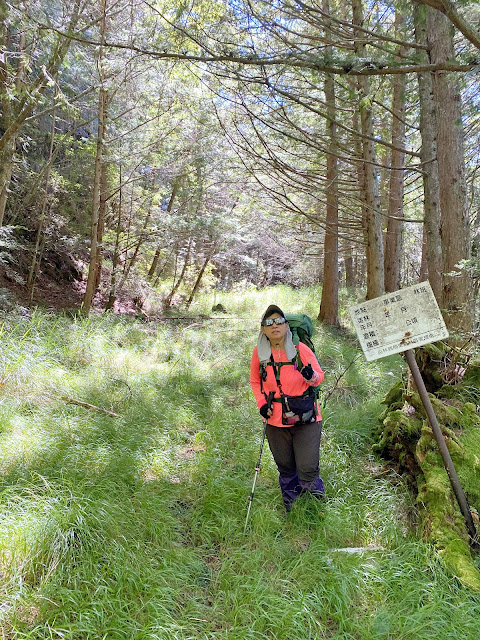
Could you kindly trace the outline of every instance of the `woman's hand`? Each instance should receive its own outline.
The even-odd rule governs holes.
[[[308,365],[304,366],[301,370],[300,372],[306,381],[311,380],[312,377],[314,373],[314,371],[311,365],[311,363],[308,363]]]
[[[266,420],[270,417],[272,416],[273,411],[271,407],[270,407],[268,403],[266,403],[261,407],[260,407],[259,411],[262,417]]]

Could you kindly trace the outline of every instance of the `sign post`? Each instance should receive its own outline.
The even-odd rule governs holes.
[[[350,314],[363,351],[368,362],[373,360],[397,353],[403,353],[410,369],[435,438],[460,509],[466,523],[467,529],[473,544],[477,544],[477,535],[469,506],[459,480],[414,355],[412,348],[449,337],[448,332],[428,281],[366,301],[349,309]]]

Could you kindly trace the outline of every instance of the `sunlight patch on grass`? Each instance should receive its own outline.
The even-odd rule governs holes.
[[[10,419],[8,431],[2,433],[2,446],[0,450],[0,469],[2,474],[8,475],[9,471],[12,467],[23,467],[27,468],[35,459],[40,452],[48,448],[54,444],[51,438],[45,433],[40,425],[36,423],[29,417],[17,415]]]

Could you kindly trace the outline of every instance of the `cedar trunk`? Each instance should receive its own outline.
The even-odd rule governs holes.
[[[169,308],[171,305],[174,296],[178,290],[183,281],[187,268],[189,265],[191,250],[193,241],[190,237],[181,273],[177,281],[175,283],[175,274],[174,277],[174,283],[170,292],[164,301],[165,308]]]
[[[90,244],[90,260],[85,294],[82,307],[84,313],[88,314],[91,308],[96,290],[98,279],[97,271],[99,264],[98,254],[100,249],[98,239],[101,210],[102,170],[105,133],[105,127],[107,100],[107,91],[104,84],[105,80],[105,72],[103,62],[103,48],[100,47],[98,58],[98,65],[100,72],[100,84],[98,104],[98,127],[94,173],[92,204],[92,214]],[[106,0],[102,0],[101,7],[100,39],[103,45],[105,40],[106,26]]]
[[[432,73],[421,73],[417,75],[419,88],[420,110],[420,129],[422,141],[421,154],[423,173],[424,207],[424,253],[428,276],[433,292],[440,307],[443,305],[443,273],[441,227],[440,188],[438,170],[436,132],[436,116],[433,96]],[[416,40],[422,44],[427,44],[426,23],[426,7],[417,6],[415,10],[415,26]],[[427,53],[420,54],[423,58],[422,62],[428,62],[429,58]],[[422,279],[426,275],[424,266],[422,272]]]
[[[120,252],[120,239],[122,224],[122,209],[123,205],[122,188],[122,166],[120,163],[119,172],[119,191],[118,212],[116,228],[114,252],[112,260],[112,268],[110,282],[110,288],[109,297],[105,308],[105,312],[113,309],[116,300],[118,267]]]
[[[27,286],[29,294],[29,301],[33,302],[35,284],[40,268],[43,249],[45,242],[45,236],[42,237],[46,220],[46,216],[48,201],[48,196],[50,184],[50,177],[54,148],[56,121],[56,109],[54,108],[52,116],[52,121],[50,137],[49,154],[47,167],[45,175],[45,184],[41,212],[38,225],[35,244],[33,252],[31,264],[27,281]],[[54,95],[54,105],[56,98],[56,89]]]
[[[205,258],[196,280],[194,286],[186,304],[186,308],[188,310],[194,298],[200,287],[203,276],[206,269],[210,261],[213,257],[216,249],[215,244],[210,252]]]
[[[9,66],[11,53],[8,44],[7,21],[9,8],[6,2],[0,1],[0,50],[8,53],[0,57],[0,85],[2,89],[1,93],[0,126],[1,133],[0,138],[0,228],[3,224],[8,194],[8,189],[12,175],[16,144],[19,134],[27,119],[32,113],[49,85],[49,79],[57,74],[72,41],[60,34],[52,46],[52,51],[49,59],[44,66],[44,72],[38,75],[27,88],[23,86],[24,80],[25,59],[22,54],[25,43],[25,34],[21,34],[20,41],[20,51],[15,51],[18,63],[14,87],[8,86],[10,73]],[[79,18],[81,9],[80,0],[73,0],[70,19],[66,32],[74,32]],[[13,93],[7,89],[14,89]]]
[[[400,287],[402,252],[402,236],[404,211],[403,207],[404,185],[404,172],[405,152],[401,150],[405,147],[405,91],[406,79],[404,75],[395,75],[393,79],[392,124],[392,141],[393,147],[391,157],[391,167],[389,189],[388,214],[387,230],[385,240],[385,291],[390,292],[397,291]],[[397,31],[403,20],[396,12],[396,27]],[[406,50],[402,47],[399,52],[401,54]]]
[[[443,298],[443,306],[447,328],[455,335],[464,331],[469,332],[473,329],[474,316],[473,312],[472,283],[471,278],[461,263],[470,257],[470,242],[465,169],[465,162],[461,99],[459,83],[455,75],[447,72],[439,71],[433,73],[433,95],[435,104],[437,135],[437,151],[440,191],[440,204],[442,221],[441,232],[444,281]],[[428,6],[427,11],[427,36],[431,54],[431,60],[433,64],[445,62],[453,57],[453,37],[451,24],[443,14]]]
[[[336,108],[334,79],[330,74],[326,74],[324,84],[325,98],[327,106],[328,122],[329,153],[327,157],[326,219],[324,245],[323,281],[321,303],[318,316],[318,320],[327,325],[338,327],[340,326],[338,315],[338,289],[339,285],[338,266],[338,182],[337,178],[338,166],[337,151]],[[323,0],[323,9],[328,16],[330,10],[328,0]]]
[[[361,129],[363,135],[362,148],[362,159],[363,169],[365,210],[366,214],[365,225],[365,231],[367,242],[367,289],[366,298],[370,299],[378,297],[384,293],[385,282],[382,226],[379,197],[377,168],[373,125],[372,101],[368,77],[360,77],[358,84],[359,102]],[[361,0],[352,0],[353,16],[353,23],[359,26],[363,25],[363,8]],[[365,53],[363,33],[361,39],[357,41],[355,46],[356,54],[360,57],[364,57]]]

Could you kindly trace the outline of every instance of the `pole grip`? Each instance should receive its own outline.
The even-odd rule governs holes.
[[[274,399],[275,393],[276,392],[273,391],[269,392],[267,403],[267,408],[270,409],[272,408],[272,404]]]

